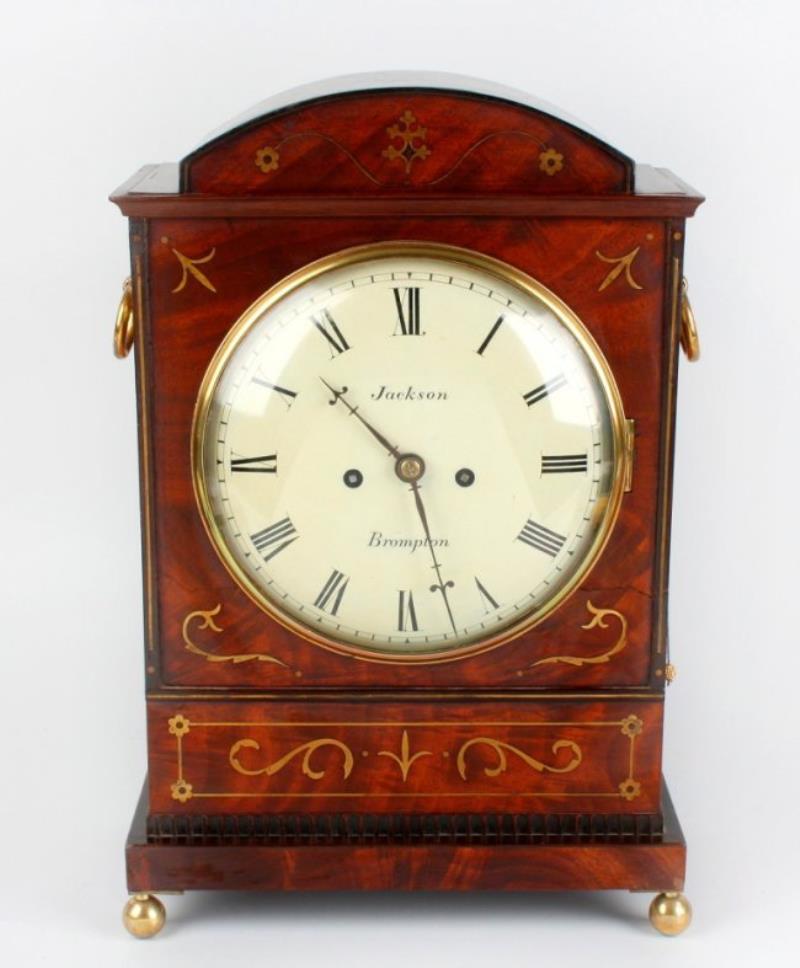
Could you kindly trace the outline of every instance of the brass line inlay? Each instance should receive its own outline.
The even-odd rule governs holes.
[[[300,131],[285,136],[276,142],[257,149],[252,157],[253,163],[264,176],[271,177],[281,166],[281,149],[289,142],[302,139],[318,140],[330,144],[343,154],[365,178],[375,185],[384,186],[392,182],[377,177],[342,143],[329,135],[319,131]],[[427,183],[431,188],[450,178],[463,162],[486,143],[495,139],[512,137],[527,139],[534,143],[539,150],[536,156],[539,171],[550,177],[563,170],[565,161],[563,154],[532,133],[514,129],[503,129],[486,134],[470,145],[449,169]],[[425,144],[405,147],[404,132],[398,132],[395,140],[403,141],[403,148],[390,144],[381,154],[389,160],[402,162],[407,175],[415,159],[424,160],[432,150]],[[388,135],[396,126],[392,126],[385,131]],[[418,129],[425,132],[427,138],[427,129]]]
[[[168,719],[168,732],[176,737],[177,778],[170,786],[171,797],[183,804],[192,798],[247,797],[282,798],[307,797],[368,798],[374,796],[400,797],[501,796],[506,798],[617,797],[631,801],[641,794],[641,785],[634,777],[634,745],[644,726],[643,720],[633,714],[616,721],[463,722],[453,721],[320,723],[284,722],[192,722],[180,712]],[[316,792],[196,792],[184,775],[183,740],[193,727],[303,727],[324,725],[327,729],[333,726],[386,727],[404,727],[399,755],[384,749],[377,752],[394,760],[399,766],[404,784],[414,763],[421,758],[434,755],[428,749],[412,754],[407,728],[440,726],[503,727],[515,726],[533,728],[561,726],[616,728],[629,740],[628,773],[615,792],[598,791],[543,792],[537,791],[493,792],[385,793],[380,791]],[[463,780],[467,780],[466,752],[472,747],[487,746],[497,755],[497,765],[482,768],[486,777],[494,778],[507,770],[509,752],[540,773],[564,774],[574,771],[583,761],[583,752],[577,742],[565,739],[555,740],[551,748],[554,757],[567,749],[571,754],[570,760],[562,766],[545,763],[516,746],[490,736],[476,736],[462,742],[455,758],[457,771]],[[311,756],[320,748],[331,747],[343,753],[343,776],[346,781],[353,772],[355,761],[352,751],[345,743],[326,735],[294,747],[276,761],[255,769],[244,766],[239,758],[242,750],[261,751],[261,743],[251,738],[238,739],[230,748],[228,757],[231,767],[242,776],[273,776],[302,753],[301,769],[305,776],[315,781],[325,777],[325,771],[311,767]]]
[[[590,600],[586,604],[587,609],[594,617],[586,624],[580,627],[584,630],[590,630],[598,626],[605,630],[608,626],[605,620],[607,616],[611,616],[620,622],[620,633],[614,644],[607,650],[599,654],[584,657],[569,655],[550,656],[536,661],[528,668],[533,668],[541,665],[562,663],[577,667],[587,664],[601,664],[609,662],[612,657],[622,651],[627,645],[628,622],[620,612],[609,608],[599,609],[594,606]]]
[[[144,522],[143,535],[145,582],[145,604],[148,653],[155,651],[155,621],[154,608],[155,586],[153,570],[152,527],[152,493],[150,475],[150,430],[147,367],[144,332],[145,325],[142,260],[141,254],[137,252],[133,257],[136,298],[136,319],[135,336],[137,348],[136,359],[139,381],[139,390],[141,425],[141,453],[143,488],[142,502]],[[146,226],[137,245],[147,245]]]
[[[642,246],[637,246],[621,257],[606,257],[597,249],[594,254],[602,261],[614,266],[599,285],[597,291],[603,291],[624,272],[625,279],[631,288],[638,290],[644,289],[633,277],[631,268]]]
[[[669,341],[667,349],[668,357],[664,434],[661,459],[662,467],[661,476],[664,484],[659,530],[658,602],[656,638],[656,652],[658,656],[664,653],[665,614],[666,608],[665,599],[667,576],[667,536],[669,527],[670,511],[671,484],[669,480],[672,448],[675,369],[677,354],[677,333],[681,276],[681,265],[679,256],[672,256],[672,266],[671,303]]]

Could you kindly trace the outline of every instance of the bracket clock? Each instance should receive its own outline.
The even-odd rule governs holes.
[[[518,94],[447,76],[360,77],[298,91],[260,106],[173,165],[145,166],[111,197],[130,221],[131,277],[126,283],[115,330],[117,355],[136,349],[143,543],[148,772],[127,845],[127,926],[137,936],[155,935],[166,917],[158,894],[191,890],[470,890],[625,889],[656,892],[650,919],[664,934],[687,926],[691,909],[682,894],[686,846],[660,772],[664,686],[671,679],[666,618],[676,380],[680,344],[692,360],[699,350],[682,271],[685,222],[703,198],[666,170],[640,165],[559,114]]]

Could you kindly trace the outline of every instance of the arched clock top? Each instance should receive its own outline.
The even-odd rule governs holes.
[[[431,192],[448,195],[474,192],[547,195],[628,193],[634,188],[633,161],[554,109],[516,92],[453,75],[358,75],[291,91],[260,105],[203,143],[180,163],[181,192],[230,196],[269,196],[287,194],[370,194]]]

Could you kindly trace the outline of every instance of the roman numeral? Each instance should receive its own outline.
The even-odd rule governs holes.
[[[268,561],[287,547],[300,536],[287,516],[274,524],[250,536],[252,542],[265,561]]]
[[[540,386],[524,394],[523,397],[529,407],[535,404],[567,383],[566,379],[561,373],[557,376],[552,378]]]
[[[291,407],[291,401],[298,396],[296,392],[267,381],[259,377],[253,377],[251,381],[281,394],[288,407]]]
[[[277,454],[245,458],[231,458],[231,471],[242,473],[277,473]]]
[[[408,288],[393,288],[401,335],[420,335],[420,290],[417,286]],[[398,335],[397,328],[394,335]]]
[[[582,454],[562,455],[542,455],[541,460],[541,474],[566,473],[586,473],[588,469],[588,455],[585,453]]]
[[[398,614],[398,630],[402,632],[411,630],[417,632],[419,629],[416,612],[413,599],[413,595],[411,591],[403,591],[399,591]]]
[[[497,332],[504,320],[504,316],[501,315],[495,322],[480,346],[477,351],[478,355],[482,355]]]
[[[529,519],[518,536],[518,540],[551,556],[555,557],[562,548],[567,538]]]
[[[324,611],[330,602],[329,610],[331,615],[336,616],[349,581],[349,577],[335,569],[326,582],[314,603],[314,606]]]
[[[314,325],[328,343],[328,347],[332,358],[350,349],[350,347],[340,329],[328,310],[325,308],[319,316],[312,315],[311,319]]]
[[[488,614],[491,610],[495,610],[500,607],[498,603],[487,590],[477,577],[473,577],[478,590],[485,613]]]

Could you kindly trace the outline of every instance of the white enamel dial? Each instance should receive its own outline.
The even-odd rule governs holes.
[[[501,641],[538,621],[574,588],[602,547],[617,510],[621,491],[620,408],[617,390],[599,351],[576,317],[547,290],[508,267],[461,250],[412,243],[350,250],[307,268],[260,298],[236,324],[209,368],[198,402],[195,431],[195,482],[208,530],[224,563],[252,598],[279,620],[324,645],[402,659],[438,656]]]

